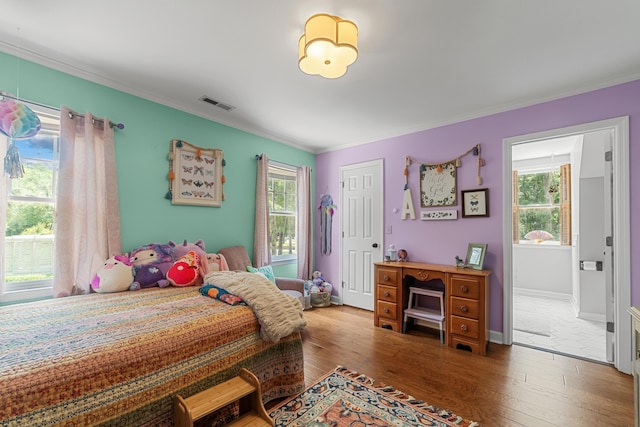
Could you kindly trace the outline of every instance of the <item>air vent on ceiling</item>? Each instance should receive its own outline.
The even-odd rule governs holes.
[[[200,100],[204,102],[208,103],[222,109],[226,111],[231,111],[235,109],[236,107],[221,102],[208,97],[206,95],[200,98]]]

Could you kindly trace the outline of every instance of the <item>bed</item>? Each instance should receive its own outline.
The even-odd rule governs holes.
[[[304,371],[300,332],[291,333],[275,343],[261,338],[259,320],[249,306],[233,306],[200,294],[197,287],[181,288],[168,287],[110,294],[92,294],[0,307],[0,425],[57,425],[74,426],[97,425],[172,425],[172,408],[174,395],[189,396],[235,376],[242,367],[251,370],[261,381],[264,402],[299,393],[304,389]]]

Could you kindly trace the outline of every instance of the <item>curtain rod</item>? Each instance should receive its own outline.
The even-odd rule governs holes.
[[[57,111],[61,111],[60,107],[55,107],[33,101],[22,99],[8,94],[0,91],[0,95],[5,98],[13,99],[14,100],[28,103]],[[116,123],[109,120],[109,125],[111,128],[124,129],[124,123]],[[72,119],[77,116],[82,117],[84,116],[75,112],[70,112],[68,117]],[[97,118],[93,118],[93,121],[104,122],[104,119]]]
[[[288,163],[282,162],[276,160],[270,159],[271,162],[285,166],[293,168],[297,168],[301,166],[299,166],[293,165]],[[256,154],[255,157],[256,160],[260,160],[262,159],[262,155]]]
[[[123,123],[117,123],[110,121],[109,120],[109,125],[111,128],[124,129],[124,126],[125,127]],[[73,111],[69,111],[68,115],[70,119],[72,119],[76,117],[79,117],[84,118],[84,115],[77,113]],[[92,117],[92,123],[97,121],[98,122],[104,122],[104,119],[96,118],[97,117]]]

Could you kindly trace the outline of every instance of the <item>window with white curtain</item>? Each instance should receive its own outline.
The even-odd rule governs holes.
[[[293,261],[297,259],[296,236],[297,211],[296,204],[296,168],[270,161],[268,175],[269,232],[269,242],[271,254],[271,258],[274,263],[280,262]]]
[[[55,200],[59,165],[59,141],[60,129],[59,112],[54,110],[24,102],[40,117],[42,127],[36,136],[26,139],[15,140],[24,170],[24,176],[20,178],[10,178],[3,170],[0,186],[0,225],[4,231],[0,236],[0,256],[3,261],[0,273],[0,300],[5,301],[13,301],[52,296],[52,291],[54,260]],[[4,159],[10,139],[0,135],[0,153]]]

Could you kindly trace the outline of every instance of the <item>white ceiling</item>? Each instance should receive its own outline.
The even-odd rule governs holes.
[[[0,50],[160,103],[313,152],[321,152],[396,136],[640,78],[640,0],[276,0],[112,0],[100,3],[83,0],[2,0],[0,19]],[[307,17],[323,12],[354,21],[359,27],[359,58],[342,78],[331,80],[304,74],[297,68],[297,44]],[[238,108],[229,113],[198,100],[204,95]],[[4,92],[15,93],[18,88],[0,87]]]

